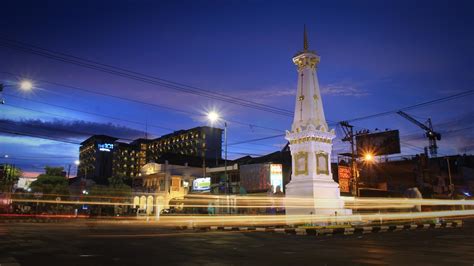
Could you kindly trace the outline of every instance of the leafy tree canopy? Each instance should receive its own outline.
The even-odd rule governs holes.
[[[0,177],[0,186],[1,190],[11,190],[12,187],[18,180],[22,175],[22,171],[18,168],[15,167],[11,165],[4,165],[3,168],[3,172],[1,176]]]
[[[45,175],[52,176],[63,176],[64,178],[64,168],[62,167],[54,167],[46,166],[45,169]]]
[[[40,174],[35,181],[31,183],[30,188],[35,192],[41,192],[47,194],[68,194],[68,182],[67,178],[63,174],[63,167],[45,167],[45,174]]]

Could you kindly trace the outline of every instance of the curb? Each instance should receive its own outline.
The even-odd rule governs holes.
[[[231,227],[215,226],[196,228],[197,230],[210,231],[243,231],[266,232],[285,234],[320,236],[330,236],[338,234],[347,235],[377,233],[404,231],[436,229],[441,228],[459,228],[463,226],[463,220],[457,220],[455,221],[436,223],[404,224],[400,225],[387,225],[365,226],[330,228],[301,228],[279,227]]]

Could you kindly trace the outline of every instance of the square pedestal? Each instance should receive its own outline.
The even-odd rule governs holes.
[[[332,180],[324,179],[301,179],[299,180],[292,180],[286,187],[286,208],[287,222],[291,224],[295,223],[298,219],[297,216],[306,215],[315,215],[314,219],[308,218],[312,222],[317,222],[319,218],[316,216],[327,216],[350,215],[352,214],[352,210],[348,209],[344,209],[344,202],[340,197],[340,191],[337,183]],[[291,218],[292,215],[294,219]]]

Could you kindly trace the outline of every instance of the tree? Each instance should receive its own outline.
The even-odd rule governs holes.
[[[45,194],[59,194],[64,195],[69,193],[68,186],[68,182],[67,178],[63,174],[63,167],[45,167],[45,174],[40,174],[35,181],[31,183],[30,187],[33,192],[41,192]]]
[[[22,172],[20,169],[15,167],[11,165],[4,165],[3,168],[3,172],[1,176],[0,174],[0,189],[3,191],[11,191],[12,187],[18,180],[20,176],[21,178]]]
[[[62,167],[54,167],[46,166],[45,169],[45,175],[54,176],[65,176],[64,173],[64,168]]]
[[[100,197],[97,199],[105,203],[102,205],[96,205],[91,208],[91,212],[95,213],[98,215],[113,215],[117,212],[117,208],[120,208],[120,206],[116,206],[105,204],[108,203],[124,203],[124,205],[131,200],[131,186],[126,185],[130,178],[121,175],[117,175],[112,177],[108,179],[108,185],[95,185],[90,188],[90,195],[94,197]]]

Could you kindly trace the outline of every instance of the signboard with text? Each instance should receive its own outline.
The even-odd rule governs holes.
[[[350,192],[350,184],[352,176],[351,172],[351,168],[347,166],[338,166],[338,174],[340,191],[343,192]]]
[[[283,192],[283,177],[282,164],[271,164],[270,167],[270,182],[273,187],[273,192],[276,192],[277,187],[279,187],[281,192]]]
[[[203,191],[210,190],[211,182],[211,178],[209,177],[205,177],[207,178],[196,178],[193,182],[193,190],[196,191]]]
[[[114,144],[108,143],[101,143],[103,144],[98,144],[98,148],[100,152],[101,151],[109,152],[114,149]]]

